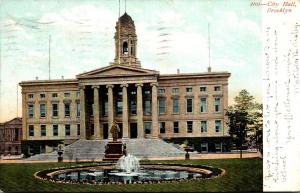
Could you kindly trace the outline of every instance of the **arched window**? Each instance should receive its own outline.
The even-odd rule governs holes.
[[[128,54],[128,43],[127,42],[123,42],[123,54]]]

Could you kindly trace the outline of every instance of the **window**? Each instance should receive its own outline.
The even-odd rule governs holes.
[[[208,150],[208,144],[206,143],[201,143],[201,152],[207,152]]]
[[[91,124],[91,135],[95,135],[95,133],[94,124]]]
[[[187,87],[186,89],[186,93],[192,93],[193,92],[192,87]]]
[[[53,103],[52,106],[52,116],[54,117],[58,117],[58,104],[57,103]]]
[[[108,101],[105,101],[104,104],[104,116],[108,116]]]
[[[221,143],[215,143],[215,148],[216,152],[221,152],[222,150],[222,148]]]
[[[145,115],[151,115],[151,101],[149,100],[145,100],[144,103],[144,111]]]
[[[79,98],[80,96],[80,91],[77,91],[76,93],[76,97]]]
[[[70,126],[71,125],[67,124],[65,126],[65,136],[70,136]]]
[[[172,93],[174,94],[178,94],[179,92],[179,88],[172,88]]]
[[[41,136],[46,136],[46,125],[41,125]]]
[[[34,125],[29,125],[29,136],[34,136]]]
[[[187,104],[186,109],[188,113],[190,112],[193,112],[193,99],[189,98],[187,99],[186,100],[186,106]]]
[[[201,130],[202,134],[203,132],[207,132],[207,121],[201,121]]]
[[[203,86],[201,87],[200,88],[200,92],[203,92],[201,93],[206,92],[206,88],[207,87]]]
[[[29,118],[33,118],[34,116],[34,104],[29,104],[28,107],[28,116]]]
[[[215,120],[215,132],[220,132],[221,130],[221,120]]]
[[[137,92],[133,91],[131,92],[130,93],[130,111],[131,115],[136,115],[137,106],[136,102],[137,103],[136,97],[136,93]]]
[[[166,110],[166,108],[165,99],[159,99],[159,114],[165,114]]]
[[[187,133],[192,133],[193,131],[193,122],[191,121],[187,121]]]
[[[80,103],[78,101],[76,104],[76,113],[77,117],[80,117]]]
[[[53,136],[58,136],[58,125],[53,125]]]
[[[66,103],[64,104],[65,110],[65,117],[69,117],[70,115],[70,103]]]
[[[58,96],[58,94],[56,93],[52,93],[52,97],[55,98],[59,97]]]
[[[125,42],[123,42],[123,54],[128,54],[128,44],[125,40]]]
[[[46,104],[40,104],[40,117],[42,118],[46,117]]]
[[[68,92],[66,93],[64,93],[64,97],[70,97],[70,93]]]
[[[179,122],[173,122],[173,129],[174,133],[179,133]]]
[[[117,108],[116,106],[117,110],[117,115],[122,115],[123,108],[122,110],[123,107],[121,98],[120,100],[119,98],[117,102]]]
[[[161,94],[165,94],[165,89],[164,88],[160,88],[159,90],[158,88],[158,93]]]
[[[214,89],[214,91],[221,91],[221,86],[215,86]]]
[[[77,124],[77,134],[79,137],[80,133],[80,124]]]
[[[179,99],[178,98],[174,98],[173,101],[173,112],[174,114],[178,114],[179,112]]]
[[[220,105],[221,101],[221,100],[218,96],[217,98],[216,96],[214,104],[215,108],[215,112],[220,112],[220,107],[221,103]]]
[[[34,94],[28,94],[28,98],[31,99],[34,97]]]
[[[200,101],[200,112],[203,113],[207,112],[207,99],[205,98],[201,98]]]
[[[145,134],[151,134],[151,125],[152,127],[151,122],[145,122],[144,124]]]
[[[165,122],[161,122],[159,123],[160,129],[160,133],[165,133]]]
[[[46,95],[43,93],[44,94],[40,94],[40,98],[45,98]]]

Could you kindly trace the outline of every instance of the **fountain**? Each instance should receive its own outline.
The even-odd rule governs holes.
[[[124,171],[128,174],[134,172],[138,172],[140,168],[139,159],[134,156],[129,154],[127,155],[123,155],[118,161],[116,165],[116,168],[119,170]]]

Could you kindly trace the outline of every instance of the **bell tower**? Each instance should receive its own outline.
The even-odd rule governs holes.
[[[114,38],[115,40],[115,55],[114,64],[121,65],[132,66],[137,67],[141,67],[141,65],[136,56],[137,50],[137,36],[136,34],[134,22],[130,16],[125,12],[118,20],[116,24],[116,30]]]

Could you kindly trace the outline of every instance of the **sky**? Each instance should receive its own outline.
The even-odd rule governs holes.
[[[262,102],[261,75],[262,75],[261,62],[262,43],[261,34],[261,7],[250,7],[250,0],[131,0],[127,0],[126,11],[134,20],[138,39],[137,55],[143,68],[157,70],[162,74],[176,73],[178,68],[183,73],[202,72],[207,71],[208,61],[208,23],[210,23],[210,60],[212,71],[227,71],[231,73],[229,81],[229,104],[233,104],[233,99],[241,89],[246,89],[255,97],[258,102]],[[22,81],[39,79],[43,80],[48,78],[49,46],[49,37],[51,36],[50,52],[51,74],[51,79],[74,78],[78,74],[109,65],[114,59],[114,38],[115,27],[119,14],[119,0],[0,0],[0,45],[1,49],[0,58],[1,67],[0,100],[0,122],[6,121],[22,114],[21,88],[17,84]],[[120,15],[125,13],[125,0],[120,0]]]

